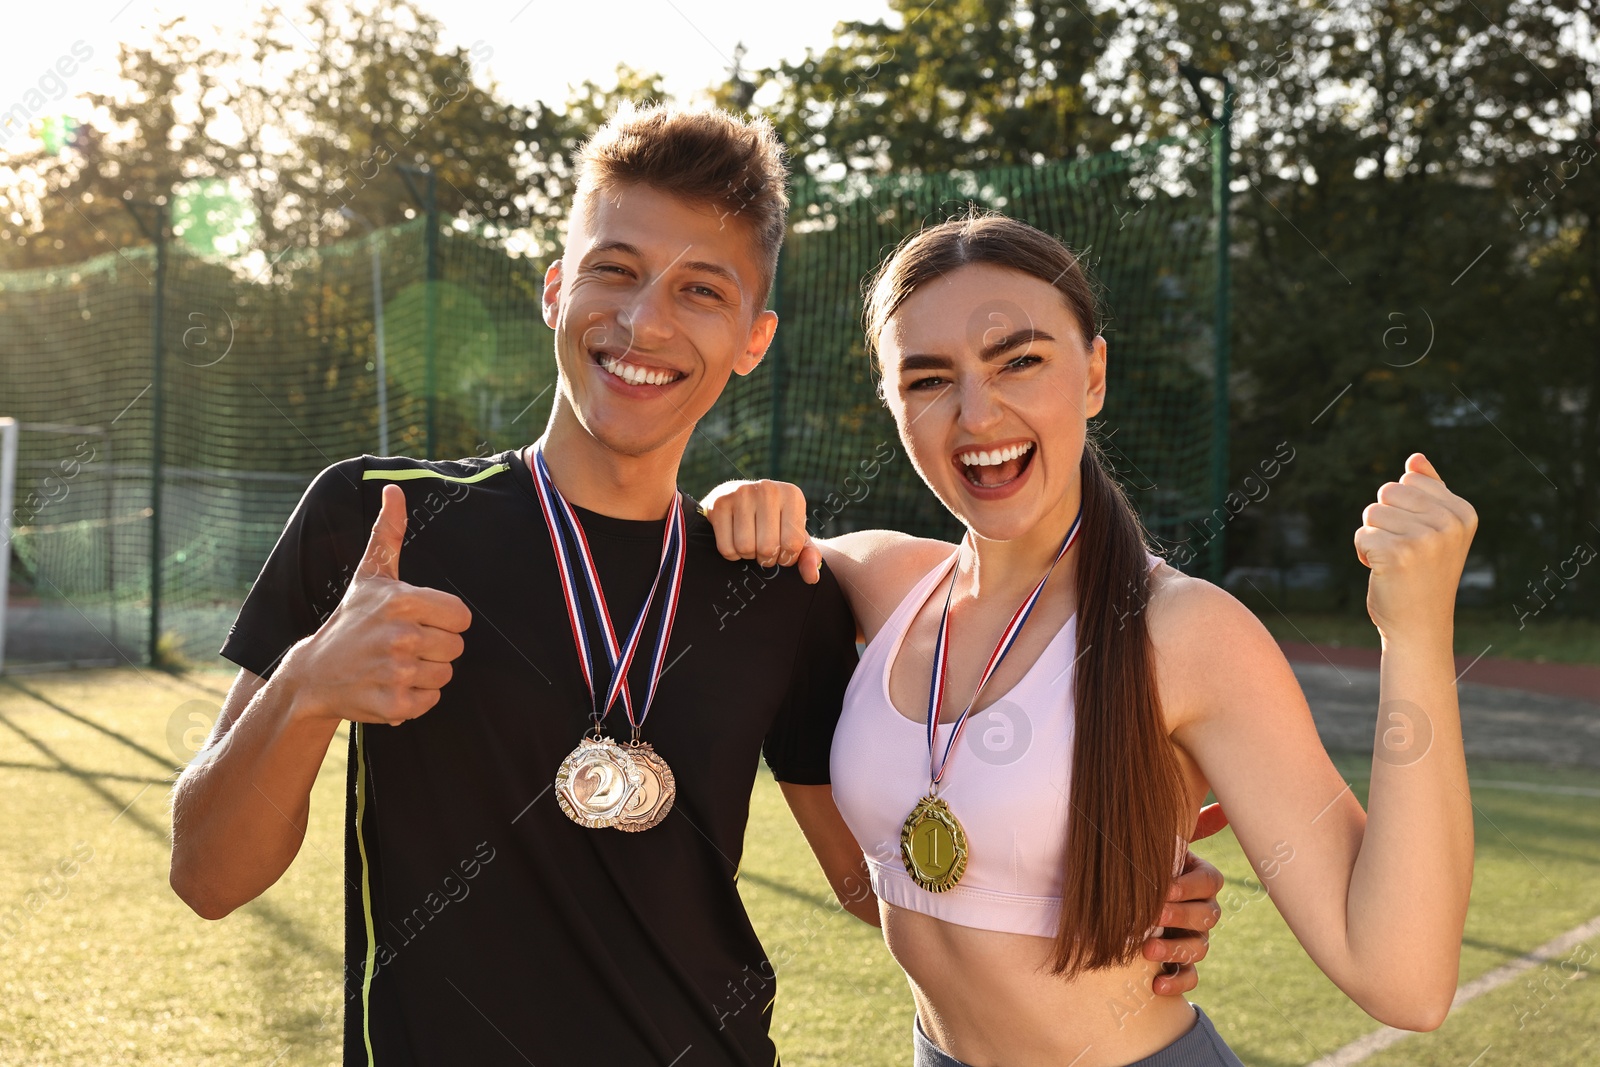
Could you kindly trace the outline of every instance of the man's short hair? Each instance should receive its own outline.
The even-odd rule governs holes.
[[[641,107],[627,102],[578,151],[574,209],[592,221],[595,195],[628,183],[644,184],[718,212],[724,222],[742,224],[755,241],[759,268],[756,311],[766,308],[786,227],[789,204],[783,146],[765,117],[742,118],[716,108],[690,110],[660,103]]]

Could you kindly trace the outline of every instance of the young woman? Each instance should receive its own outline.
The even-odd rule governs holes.
[[[1106,351],[1089,282],[1075,257],[1055,238],[1004,216],[972,215],[914,234],[883,265],[869,288],[867,332],[906,454],[923,480],[967,529],[959,546],[879,530],[814,543],[847,592],[868,645],[848,692],[832,753],[833,797],[866,858],[888,948],[907,974],[917,1006],[913,1037],[918,1067],[1095,1067],[1239,1064],[1200,1009],[1180,998],[1144,996],[1156,968],[1137,948],[1160,915],[1169,876],[1209,788],[1221,800],[1243,849],[1300,943],[1332,981],[1378,1021],[1420,1031],[1440,1025],[1454,994],[1472,868],[1473,830],[1451,657],[1454,596],[1477,517],[1418,453],[1363,512],[1353,545],[1370,574],[1367,608],[1382,637],[1380,717],[1367,812],[1328,759],[1292,671],[1260,621],[1221,588],[1177,572],[1152,552],[1138,517],[1107,471],[1087,424],[1106,404]],[[780,482],[723,486],[705,501],[725,555],[791,563],[805,546],[803,497]],[[978,738],[983,715],[1013,743],[998,748]],[[801,568],[816,574],[815,550],[807,546]]]

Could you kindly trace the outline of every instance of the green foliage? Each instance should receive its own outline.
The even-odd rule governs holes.
[[[248,246],[255,221],[252,210],[234,195],[226,181],[215,177],[186,183],[177,188],[172,204],[171,219],[173,236],[183,241],[189,248],[202,255],[232,254]]]
[[[885,21],[840,23],[831,47],[762,73],[778,86],[778,101],[766,110],[789,137],[791,149],[814,174],[837,167],[878,172],[979,167],[1080,159],[1110,147],[1123,120],[1140,112],[1138,106],[1109,115],[1089,106],[1097,59],[1120,24],[1120,15],[1104,10],[1092,16],[1075,3],[1019,3],[1014,0],[890,0],[898,26]]]

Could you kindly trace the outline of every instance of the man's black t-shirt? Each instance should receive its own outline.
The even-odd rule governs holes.
[[[752,787],[761,753],[782,782],[826,784],[832,735],[856,656],[853,621],[833,576],[808,586],[796,574],[723,559],[708,522],[688,502],[688,547],[682,596],[659,688],[642,733],[674,771],[678,797],[665,821],[641,833],[582,828],[561,814],[552,787],[560,762],[584,735],[592,702],[579,669],[548,532],[529,470],[516,449],[493,456],[442,462],[364,455],[325,468],[305,493],[239,613],[221,654],[267,678],[292,644],[317,630],[340,601],[369,538],[388,480],[406,492],[408,523],[399,563],[400,580],[459,595],[473,614],[463,650],[435,708],[402,725],[351,725],[346,820],[345,1064],[551,1064],[772,1065],[777,1056],[767,1032],[776,991],[773,971],[746,915],[736,885]],[[658,565],[664,521],[621,520],[578,509],[616,625],[625,630],[640,609]],[[629,672],[632,693],[647,692],[648,648]],[[610,737],[628,738],[620,702],[605,723]],[[597,679],[611,676],[590,618]]]

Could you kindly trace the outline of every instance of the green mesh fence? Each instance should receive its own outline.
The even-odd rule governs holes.
[[[21,422],[6,663],[147,660],[153,615],[177,652],[209,661],[307,481],[329,463],[364,452],[415,456],[463,457],[524,445],[542,431],[555,386],[550,333],[539,316],[544,261],[519,257],[461,225],[440,225],[430,270],[424,218],[330,246],[229,262],[202,258],[168,241],[161,307],[162,388],[153,388],[156,252],[131,248],[68,268],[0,274],[0,414]],[[824,535],[880,525],[945,536],[955,527],[913,472],[875,390],[860,330],[861,280],[905,233],[979,203],[1036,224],[1080,251],[1106,291],[1111,380],[1101,436],[1149,526],[1174,540],[1213,508],[1214,234],[1201,146],[1163,144],[1067,165],[821,184],[800,180],[773,300],[782,325],[764,366],[733,383],[690,440],[680,484],[698,495],[727,478],[778,476],[801,484],[812,502],[812,529]],[[152,584],[152,468],[158,406],[161,445],[159,582]],[[373,255],[380,272],[386,396],[379,398]]]
[[[906,234],[961,213],[969,203],[1005,212],[1057,236],[1078,252],[1104,291],[1109,385],[1101,439],[1152,532],[1181,541],[1190,520],[1211,514],[1213,465],[1219,455],[1212,428],[1214,385],[1215,248],[1209,198],[1193,187],[1197,162],[1207,159],[1203,144],[1162,142],[1133,153],[1103,155],[1075,164],[924,176],[894,176],[829,185],[801,180],[780,266],[776,302],[781,325],[762,370],[734,384],[695,436],[685,459],[685,486],[711,484],[736,476],[776,476],[802,485],[811,504],[811,529],[823,535],[886,526],[933,536],[953,536],[959,528],[911,469],[887,411],[878,399],[861,326],[862,280]]]
[[[491,451],[536,437],[546,416],[554,377],[549,332],[539,319],[540,267],[474,235],[450,229],[440,235],[434,281],[428,279],[423,219],[364,238],[267,260],[222,262],[191,255],[179,241],[168,244],[162,312],[163,332],[160,627],[178,650],[198,660],[212,655],[310,477],[333,461],[380,449],[372,254],[376,248],[382,275],[389,453],[457,457]],[[152,371],[155,252],[147,248],[114,253],[68,269],[0,274],[0,411],[21,423],[7,663],[148,659],[151,614],[152,461],[157,397]],[[32,429],[43,422],[93,428],[108,445],[91,457],[75,435]],[[434,445],[428,447],[429,377],[433,378]],[[69,475],[59,467],[76,456],[86,461]]]

